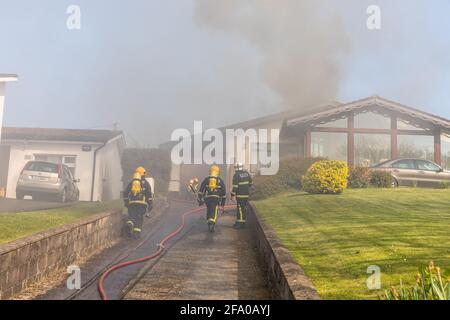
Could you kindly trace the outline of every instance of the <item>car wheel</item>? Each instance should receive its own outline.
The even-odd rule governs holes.
[[[393,188],[398,188],[399,187],[399,183],[397,179],[393,178],[392,187]]]
[[[58,198],[59,198],[58,201],[62,203],[65,203],[67,200],[67,190],[65,189],[63,189],[61,193]]]

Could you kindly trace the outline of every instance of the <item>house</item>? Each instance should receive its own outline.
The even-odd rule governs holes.
[[[346,161],[350,166],[370,166],[391,158],[408,157],[424,158],[433,161],[447,169],[450,169],[450,120],[392,101],[376,96],[347,103],[341,103],[335,102],[297,111],[288,111],[225,127],[220,130],[232,128],[251,129],[280,129],[279,148],[281,157],[323,157],[331,159]],[[189,165],[183,164],[179,166],[173,165],[171,176],[170,191],[180,191],[192,177],[207,175],[208,165]],[[253,145],[246,141],[245,150],[245,167],[253,173],[259,172],[260,165],[251,159]],[[229,186],[233,171],[232,166],[222,165],[224,176]],[[175,143],[171,142],[159,146],[164,149],[170,150]]]
[[[16,198],[16,185],[21,171],[27,162],[33,160],[48,161],[67,165],[76,179],[79,179],[80,201],[105,201],[119,198],[122,190],[122,175],[121,158],[125,143],[124,136],[121,131],[98,130],[83,130],[36,128],[11,128],[5,127],[2,131],[0,150],[0,188],[6,188],[6,198]]]

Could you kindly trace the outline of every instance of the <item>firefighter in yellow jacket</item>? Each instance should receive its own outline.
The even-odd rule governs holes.
[[[200,186],[198,193],[198,199],[199,205],[203,205],[205,203],[207,207],[207,216],[208,224],[210,232],[214,232],[214,228],[217,222],[219,206],[225,207],[226,197],[226,189],[225,184],[220,177],[220,169],[217,165],[213,165],[210,170],[210,175],[206,178],[204,180]]]
[[[152,208],[153,198],[151,187],[147,180],[145,179],[146,171],[143,167],[139,167],[135,173],[132,180],[127,187],[124,193],[125,199],[125,205],[128,209],[129,218],[127,222],[127,227],[128,235],[138,239],[141,235],[144,216],[148,210]]]

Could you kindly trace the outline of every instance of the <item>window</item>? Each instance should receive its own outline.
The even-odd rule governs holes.
[[[416,161],[417,168],[418,170],[431,171],[437,172],[440,171],[440,167],[431,162],[422,160],[417,160],[419,161]]]
[[[62,163],[66,165],[70,171],[73,177],[75,176],[76,170],[76,163],[77,157],[75,156],[63,156],[63,160]]]
[[[57,164],[48,163],[44,162],[29,162],[25,167],[26,172],[27,171],[41,172],[50,173],[57,173],[59,172],[59,168]]]
[[[379,163],[390,159],[391,155],[391,139],[390,135],[382,134],[355,134],[355,163],[360,166],[373,166]]]
[[[57,164],[65,164],[68,168],[73,176],[75,176],[76,170],[76,163],[77,157],[72,155],[59,155],[39,154],[34,154],[34,159],[37,161],[49,162]]]
[[[446,170],[450,170],[450,136],[443,135],[441,138],[441,145],[442,161],[442,165]]]
[[[390,117],[386,117],[382,115],[376,113],[370,112],[365,112],[367,113],[363,113],[355,115],[354,120],[354,124],[355,128],[386,129],[390,129],[391,127],[391,121]]]
[[[397,123],[397,128],[400,130],[409,130],[424,131],[424,129],[416,127],[412,125],[405,121],[403,121],[399,119]]]
[[[414,160],[401,160],[394,163],[393,163],[392,167],[398,169],[409,169],[414,170],[415,168]]]
[[[432,161],[434,160],[434,136],[409,135],[398,135],[398,153],[399,157],[415,158],[424,159]]]
[[[347,134],[343,133],[334,133],[312,132],[311,137],[311,155],[314,157],[320,157],[327,158],[331,160],[338,160],[347,161]]]
[[[348,128],[348,122],[347,118],[343,119],[338,119],[330,122],[324,123],[326,124],[320,124],[316,126],[318,127],[323,127],[340,128]]]
[[[39,154],[35,154],[34,157],[35,160],[38,161],[51,162],[57,164],[61,164],[62,160],[62,156],[60,155],[51,155]]]

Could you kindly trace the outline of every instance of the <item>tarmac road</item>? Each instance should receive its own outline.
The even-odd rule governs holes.
[[[54,202],[40,201],[27,200],[5,199],[0,199],[0,214],[5,213],[15,213],[36,211],[50,209],[65,207],[74,205],[76,203],[64,203],[66,204]]]

